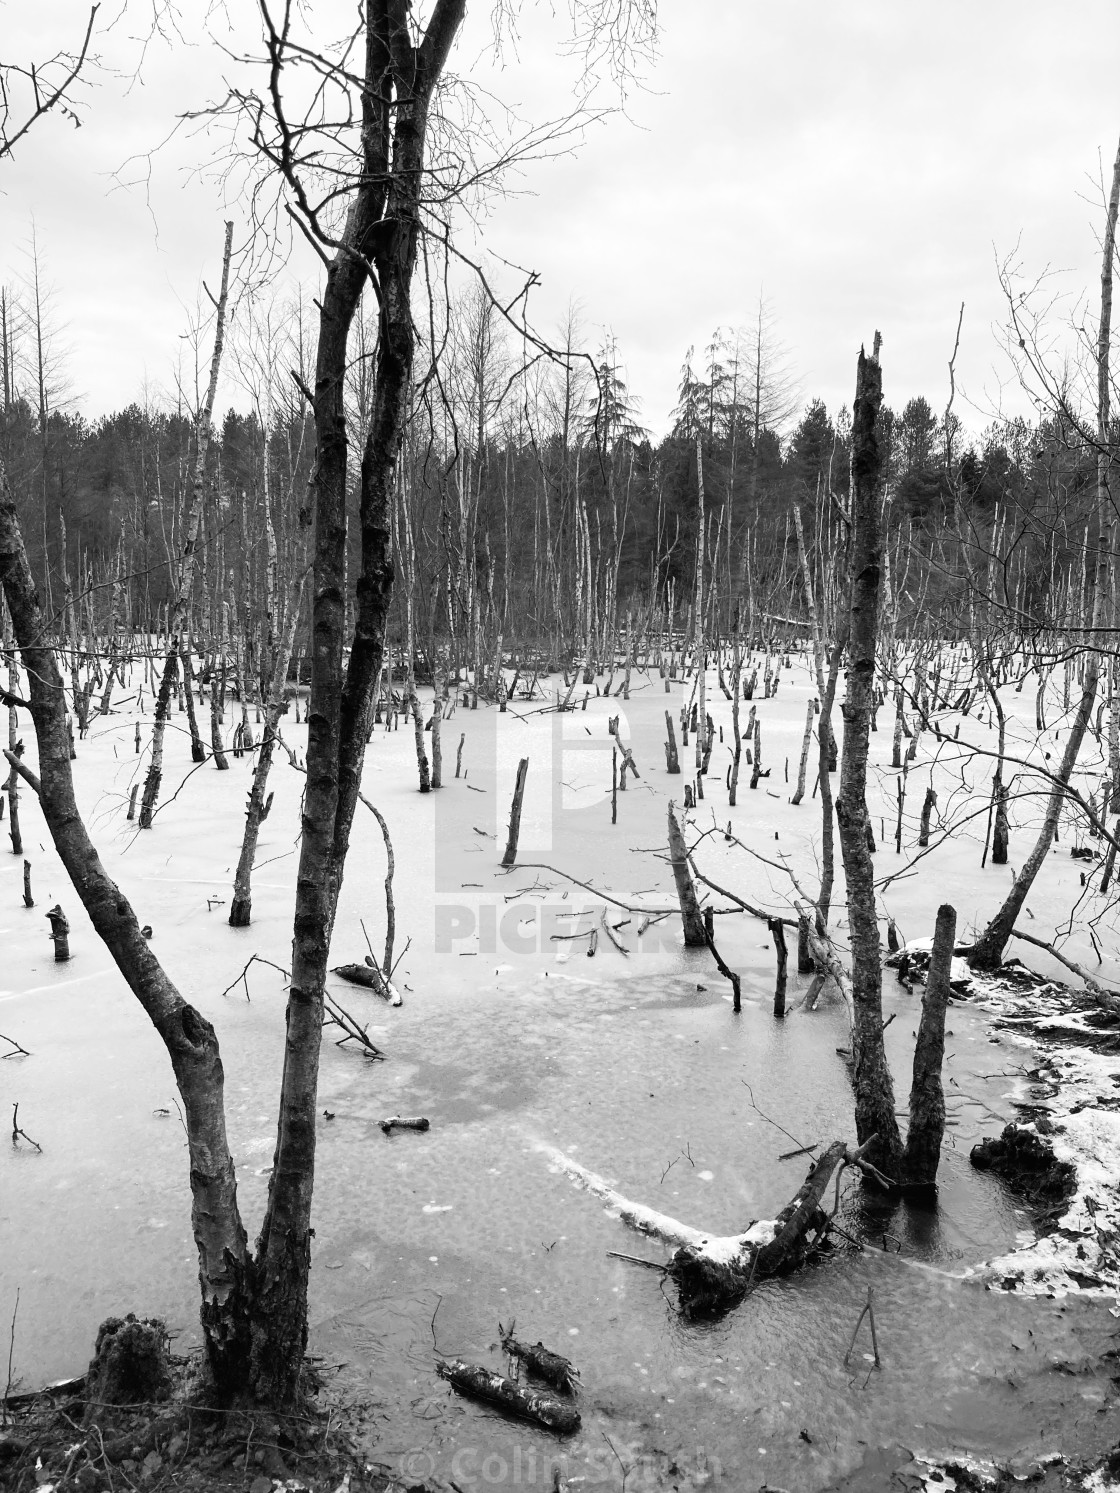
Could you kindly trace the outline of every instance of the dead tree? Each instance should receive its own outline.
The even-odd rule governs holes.
[[[1097,501],[1100,530],[1100,561],[1097,568],[1093,610],[1094,645],[1086,660],[1082,692],[1059,768],[1051,777],[1051,791],[1039,836],[1006,900],[970,950],[969,963],[978,970],[996,970],[1028,893],[1053,843],[1062,808],[1085,733],[1089,726],[1099,680],[1100,655],[1097,649],[1105,640],[1095,631],[1105,624],[1111,566],[1113,562],[1111,537],[1113,530],[1112,506],[1114,499],[1109,490],[1110,442],[1110,347],[1115,243],[1120,196],[1120,150],[1115,161],[1107,209],[1102,261],[1100,310],[1097,352]]]
[[[509,868],[515,864],[516,859],[523,799],[529,761],[528,757],[519,760],[511,806],[506,848],[501,863],[503,867]]]
[[[8,606],[3,603],[3,647],[8,659],[8,688],[10,699],[8,710],[8,750],[16,755],[19,744],[18,720],[16,705],[10,702],[17,697],[19,686],[19,671],[14,648],[11,622]],[[9,814],[9,832],[13,856],[22,856],[23,848],[20,828],[18,774],[14,763],[9,769],[6,786]]]
[[[909,1120],[906,1145],[900,1168],[900,1180],[909,1187],[929,1188],[935,1184],[945,1124],[945,1101],[941,1075],[944,1052],[945,1018],[950,992],[950,981],[956,929],[956,911],[951,905],[943,904],[938,911],[932,950],[923,999],[922,1012],[913,1061],[913,1076],[909,1102]]]
[[[189,648],[189,640],[182,635],[187,624],[192,591],[198,534],[205,495],[206,466],[212,430],[212,417],[223,350],[233,227],[233,222],[227,222],[220,293],[216,306],[215,338],[207,392],[196,423],[196,448],[190,505],[184,522],[184,533],[176,593],[168,618],[167,651],[156,702],[150,763],[143,791],[139,820],[141,829],[150,829],[161,782],[165,728],[182,649]],[[189,668],[184,683],[190,692]]]
[[[691,873],[683,833],[675,814],[673,802],[669,801],[668,810],[668,835],[670,859],[681,910],[685,947],[707,947],[708,940]]]
[[[247,1240],[237,1207],[235,1171],[226,1136],[223,1097],[224,1080],[216,1036],[210,1024],[183,1000],[155,957],[130,904],[106,872],[79,813],[74,792],[63,687],[19,529],[15,504],[0,462],[0,576],[24,666],[39,753],[40,777],[35,780],[24,767],[22,774],[38,792],[43,814],[58,854],[94,926],[167,1047],[182,1098],[190,1158],[193,1231],[198,1252],[203,1323],[215,1376],[220,1385],[246,1351],[248,1270]]]
[[[881,456],[876,425],[882,401],[882,376],[878,360],[879,336],[870,359],[861,348],[858,363],[852,434],[851,481],[851,574],[848,691],[842,710],[844,725],[843,758],[836,816],[845,873],[852,955],[853,1029],[853,1077],[856,1100],[856,1132],[861,1145],[875,1136],[869,1157],[880,1170],[896,1177],[903,1149],[895,1117],[893,1085],[884,1046],[881,989],[881,954],[875,895],[875,872],[867,837],[869,818],[865,795],[870,724],[873,708],[881,565]]]
[[[1095,651],[1087,657],[1082,694],[1059,767],[1051,778],[1052,785],[1044,818],[1037,840],[1001,907],[972,946],[968,958],[972,967],[983,972],[998,969],[1016,920],[1039,870],[1053,846],[1055,832],[1081,745],[1091,718],[1099,677],[1099,656]]]
[[[277,615],[279,603],[276,593],[275,565],[271,562],[276,548],[271,517],[266,515],[266,533],[269,539],[270,561],[268,574],[266,658],[261,690],[267,694],[264,726],[246,809],[246,820],[235,878],[229,918],[230,927],[250,926],[252,904],[251,881],[261,824],[266,816],[269,799],[267,788],[275,748],[286,703],[287,676],[301,604],[304,579],[304,549],[300,551],[295,571],[291,577],[283,610]]]
[[[696,438],[696,459],[698,488],[696,553],[694,591],[694,634],[695,664],[698,671],[698,720],[695,749],[695,761],[698,774],[706,770],[705,744],[707,736],[706,687],[707,649],[705,631],[704,601],[705,501],[701,437],[698,431]]]
[[[774,1219],[756,1221],[739,1235],[719,1236],[697,1229],[623,1196],[602,1177],[548,1144],[539,1146],[560,1172],[601,1200],[628,1227],[673,1246],[675,1251],[665,1269],[677,1285],[682,1313],[690,1317],[715,1317],[738,1305],[760,1280],[796,1269],[823,1245],[833,1218],[821,1207],[825,1192],[838,1170],[853,1166],[885,1188],[890,1185],[867,1159],[869,1144],[856,1149],[836,1140],[811,1164],[804,1183]]]

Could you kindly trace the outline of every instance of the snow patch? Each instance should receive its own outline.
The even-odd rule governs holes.
[[[1080,1012],[1069,1010],[1070,991],[1053,983],[1022,992],[999,981],[975,979],[974,986],[985,1008],[1003,1025],[1013,1025],[1016,1039],[1039,1053],[1038,1078],[1018,1081],[1014,1091],[1020,1100],[1032,1103],[1034,1083],[1047,1081],[1045,1107],[1050,1124],[1043,1129],[1056,1157],[1075,1166],[1077,1186],[1068,1208],[1051,1232],[965,1273],[978,1280],[1009,1284],[1023,1294],[1063,1296],[1070,1294],[1120,1298],[1120,1197],[1115,1180],[1120,1176],[1120,1112],[1110,1106],[1118,1102],[1116,1057],[1079,1046],[1043,1045],[1031,1039],[1031,1030],[1048,1032],[1052,1037],[1063,1030],[1091,1031]]]

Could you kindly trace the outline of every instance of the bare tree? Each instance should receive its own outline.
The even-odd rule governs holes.
[[[1110,351],[1114,264],[1118,210],[1120,206],[1120,152],[1118,148],[1107,202],[1102,257],[1100,309],[1096,349],[1097,399],[1095,435],[1099,542],[1093,605],[1093,647],[1086,661],[1082,691],[1059,767],[1053,776],[1046,811],[1037,840],[1004,902],[974,944],[969,956],[973,968],[988,970],[998,968],[1016,920],[1033,883],[1052,846],[1056,828],[1084,736],[1089,726],[1099,680],[1102,637],[1098,630],[1107,624],[1106,608],[1111,597],[1114,560],[1113,527],[1113,502],[1110,492],[1111,445],[1110,440]],[[1054,388],[1043,372],[1043,388]]]
[[[90,57],[90,44],[100,3],[91,5],[84,33],[77,51],[61,50],[49,58],[26,64],[8,61],[0,64],[0,161],[11,156],[16,145],[40,118],[55,109],[78,127],[82,123],[74,102],[74,95]]]
[[[141,829],[150,829],[162,779],[163,745],[170,700],[181,660],[189,661],[189,613],[194,577],[199,529],[205,497],[208,455],[212,431],[212,418],[223,352],[233,228],[232,222],[226,222],[220,294],[215,304],[216,314],[214,345],[206,394],[195,424],[195,452],[190,503],[186,516],[176,589],[168,620],[167,649],[156,704],[149,766],[143,791],[139,821]],[[185,682],[189,694],[191,683],[188,676]],[[195,760],[202,760],[196,745]]]

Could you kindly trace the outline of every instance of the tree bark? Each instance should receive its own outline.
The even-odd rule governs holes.
[[[410,303],[431,99],[465,9],[465,0],[437,0],[420,45],[412,46],[403,7],[394,0],[379,0],[367,8],[361,178],[351,201],[341,244],[331,261],[321,304],[314,405],[318,455],[311,488],[315,515],[311,691],[304,807],[279,1125],[268,1202],[255,1262],[257,1294],[253,1319],[252,1385],[258,1396],[281,1406],[296,1399],[307,1332],[307,1298],[323,999],[330,940],[382,662],[393,576],[391,541],[392,494],[411,377],[415,335]],[[357,612],[345,680],[343,670],[347,444],[344,401],[348,333],[364,284],[372,274],[378,286],[378,336],[371,417],[363,451],[360,486],[361,568],[357,583]]]
[[[942,1076],[946,1011],[950,993],[950,980],[956,929],[956,911],[951,905],[943,904],[938,911],[934,938],[913,1062],[913,1075],[909,1103],[909,1124],[900,1180],[910,1187],[932,1187],[936,1179],[945,1122],[945,1107]]]
[[[681,910],[685,947],[707,947],[707,937],[688,863],[687,854],[683,833],[674,811],[674,807],[671,801],[668,807],[668,834],[670,858]]]
[[[22,857],[23,851],[19,814],[19,799],[18,774],[14,765],[9,768],[6,786],[9,814],[9,833],[13,855]],[[13,647],[12,629],[9,611],[5,602],[3,610],[3,647],[8,656],[8,691],[15,696],[19,689],[19,672]],[[19,739],[17,710],[13,704],[8,707],[8,751],[15,752]],[[0,499],[6,501],[7,495],[6,489]]]
[[[38,788],[43,815],[60,858],[98,934],[165,1043],[182,1099],[189,1151],[193,1230],[199,1261],[203,1324],[210,1366],[220,1392],[230,1392],[243,1385],[247,1366],[251,1274],[246,1237],[237,1206],[235,1171],[225,1130],[222,1065],[216,1036],[210,1024],[181,997],[144,938],[131,905],[106,872],[84,826],[75,798],[63,686],[27,559],[5,473],[0,464],[0,577],[24,665],[39,756]]]
[[[870,721],[874,706],[874,682],[881,566],[881,458],[876,425],[883,396],[877,334],[875,351],[870,358],[860,349],[853,416],[851,472],[851,551],[850,650],[847,698],[842,708],[844,723],[843,761],[836,814],[845,874],[852,953],[853,1020],[853,1076],[856,1098],[856,1131],[861,1146],[875,1135],[868,1159],[886,1174],[896,1177],[903,1150],[895,1116],[894,1092],[883,1039],[880,941],[875,903],[874,866],[867,839],[866,779]]]

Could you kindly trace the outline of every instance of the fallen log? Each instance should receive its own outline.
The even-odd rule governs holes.
[[[847,1166],[855,1166],[889,1191],[891,1183],[863,1158],[874,1137],[857,1150],[840,1141],[832,1142],[812,1164],[800,1189],[774,1220],[754,1221],[742,1234],[715,1237],[624,1197],[604,1179],[544,1142],[539,1145],[557,1169],[598,1197],[631,1228],[676,1246],[666,1269],[678,1287],[680,1312],[690,1319],[715,1317],[739,1304],[761,1279],[795,1270],[823,1245],[839,1200],[840,1175]],[[835,1174],[837,1195],[830,1213],[825,1214],[820,1201]]]
[[[437,1373],[460,1392],[486,1401],[561,1434],[571,1434],[580,1428],[581,1418],[574,1406],[549,1393],[528,1388],[506,1377],[481,1366],[468,1364],[458,1359],[437,1362]]]
[[[561,1393],[574,1394],[578,1373],[568,1359],[546,1348],[539,1341],[531,1346],[523,1344],[513,1336],[515,1324],[511,1322],[510,1328],[504,1329],[499,1322],[499,1333],[502,1346],[507,1354],[525,1365],[529,1371]]]
[[[388,1136],[394,1128],[423,1132],[430,1128],[430,1121],[425,1117],[408,1117],[396,1115],[378,1121],[379,1127]]]
[[[392,983],[378,966],[371,964],[369,956],[363,964],[347,964],[331,968],[331,973],[347,982],[369,989],[396,1007],[402,1004],[401,996]]]

